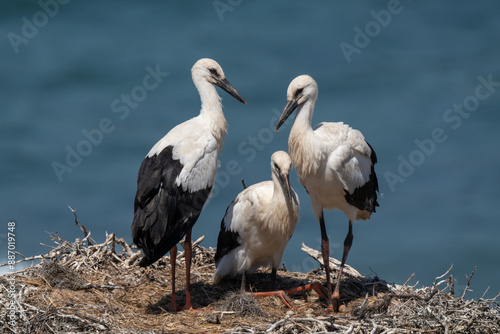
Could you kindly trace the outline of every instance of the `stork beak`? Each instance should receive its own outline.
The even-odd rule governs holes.
[[[294,99],[290,101],[287,101],[287,103],[278,121],[275,131],[277,131],[292,113],[296,108],[297,108],[298,104],[296,99]]]
[[[222,78],[224,79],[216,80],[216,85],[221,88],[236,99],[242,103],[246,104],[246,102],[242,97],[236,90],[229,82],[226,78]]]
[[[288,173],[286,174],[282,174],[281,177],[285,182],[285,194],[289,202],[292,203],[293,199],[292,198],[292,190],[289,181],[289,175]]]

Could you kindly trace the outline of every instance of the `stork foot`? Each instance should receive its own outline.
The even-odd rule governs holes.
[[[177,305],[175,300],[174,298],[166,309],[167,310],[172,312],[176,312],[180,310],[181,308],[178,306]]]
[[[195,309],[191,306],[187,308],[185,307],[187,306],[184,306],[181,311],[188,311],[198,313],[213,313],[210,311],[199,309]]]
[[[340,303],[339,292],[337,291],[335,291],[332,296],[331,303],[329,307],[327,308],[329,309],[336,313],[338,313],[340,308]]]
[[[262,297],[275,296],[280,298],[286,306],[293,310],[297,310],[296,309],[293,302],[287,295],[294,294],[300,292],[310,290],[314,290],[322,299],[328,300],[328,293],[327,289],[322,286],[319,282],[313,282],[315,283],[308,284],[294,288],[286,290],[281,290],[268,292],[246,293],[252,296],[258,297]]]
[[[193,307],[192,307],[191,303],[187,303],[182,307],[181,311],[194,311]]]
[[[196,309],[192,307],[191,303],[187,303],[179,310],[182,311],[188,311],[198,313],[211,313],[213,312],[209,311],[201,309]]]
[[[313,290],[322,298],[326,300],[328,300],[328,290],[322,286],[319,282],[316,282],[308,284],[299,287],[286,290],[283,291],[288,295],[300,292],[309,290]]]
[[[254,297],[259,297],[259,298],[272,296],[279,297],[282,301],[284,305],[293,310],[297,310],[296,309],[292,300],[288,297],[287,292],[282,290],[277,290],[279,291],[261,292],[246,292],[246,295],[247,294]]]

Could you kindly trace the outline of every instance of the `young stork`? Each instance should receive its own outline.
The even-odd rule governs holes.
[[[271,276],[271,289],[274,290],[276,283],[276,271],[280,264],[284,250],[293,233],[299,217],[299,203],[298,196],[289,184],[289,174],[291,163],[289,155],[283,151],[276,151],[271,158],[272,181],[265,181],[251,186],[239,193],[229,206],[221,223],[221,229],[218,237],[217,248],[215,256],[216,270],[213,276],[213,281],[216,285],[226,276],[233,276],[237,274],[242,274],[241,292],[245,292],[246,273],[259,267],[270,265],[272,269]]]
[[[227,132],[227,123],[222,110],[221,100],[214,86],[217,85],[239,101],[246,104],[243,98],[227,80],[221,67],[215,60],[205,58],[197,61],[191,69],[193,81],[200,95],[201,101],[201,110],[199,115],[176,126],[152,147],[139,169],[132,227],[133,242],[143,251],[143,258],[139,265],[144,267],[153,263],[169,251],[172,274],[172,300],[170,308],[177,310],[175,295],[175,267],[177,249],[176,245],[185,235],[186,277],[186,303],[182,310],[192,310],[190,289],[191,241],[191,231],[209,195],[215,180],[218,161],[218,153],[222,147],[224,137]]]
[[[301,184],[305,187],[310,197],[314,214],[320,225],[322,241],[321,248],[325,265],[328,294],[330,307],[337,311],[339,307],[339,291],[341,276],[353,239],[352,228],[353,222],[357,219],[368,220],[378,205],[377,201],[378,183],[374,168],[377,158],[373,149],[367,142],[361,132],[341,122],[335,123],[320,123],[312,129],[311,122],[315,102],[318,95],[318,88],[314,79],[306,74],[293,79],[287,90],[287,103],[277,124],[276,131],[294,111],[298,110],[290,133],[288,142],[290,155]],[[339,209],[345,213],[349,222],[348,234],[345,239],[342,260],[334,292],[331,292],[329,262],[329,243],[324,220],[323,209]]]

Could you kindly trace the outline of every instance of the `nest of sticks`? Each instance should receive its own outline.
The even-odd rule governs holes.
[[[341,291],[342,313],[326,313],[326,303],[314,291],[305,291],[290,296],[297,310],[286,308],[278,297],[255,299],[248,295],[239,295],[240,278],[228,279],[217,285],[210,283],[214,269],[214,249],[200,246],[203,237],[193,243],[192,278],[192,305],[203,312],[171,312],[166,309],[171,300],[170,281],[171,273],[168,257],[164,257],[148,268],[138,268],[141,253],[113,234],[107,234],[104,243],[97,244],[83,226],[79,225],[86,237],[70,242],[63,240],[56,234],[49,234],[54,245],[47,254],[22,259],[17,262],[40,260],[37,265],[0,277],[0,327],[2,333],[328,333],[500,333],[500,308],[497,300],[500,294],[491,299],[469,300],[465,298],[467,287],[461,296],[455,296],[450,270],[436,279],[432,286],[420,288],[407,285],[411,278],[403,285],[390,284],[378,278],[364,277],[351,267],[346,268]],[[287,289],[314,282],[324,283],[324,271],[321,267],[308,273],[288,272],[282,267],[278,272],[278,288]],[[180,251],[177,260],[177,302],[182,305],[185,299],[184,253]],[[248,275],[251,291],[267,291],[269,280],[268,270]],[[320,253],[303,245],[303,250],[322,264]],[[335,277],[338,261],[332,258],[329,263]]]

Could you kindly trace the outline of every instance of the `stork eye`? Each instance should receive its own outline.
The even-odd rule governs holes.
[[[295,94],[296,97],[302,93],[303,92],[303,88],[299,88],[299,90],[298,88]]]
[[[217,70],[213,68],[210,68],[209,70],[212,75],[218,76]]]
[[[274,168],[280,173],[281,172],[280,168],[277,163],[274,163]]]

